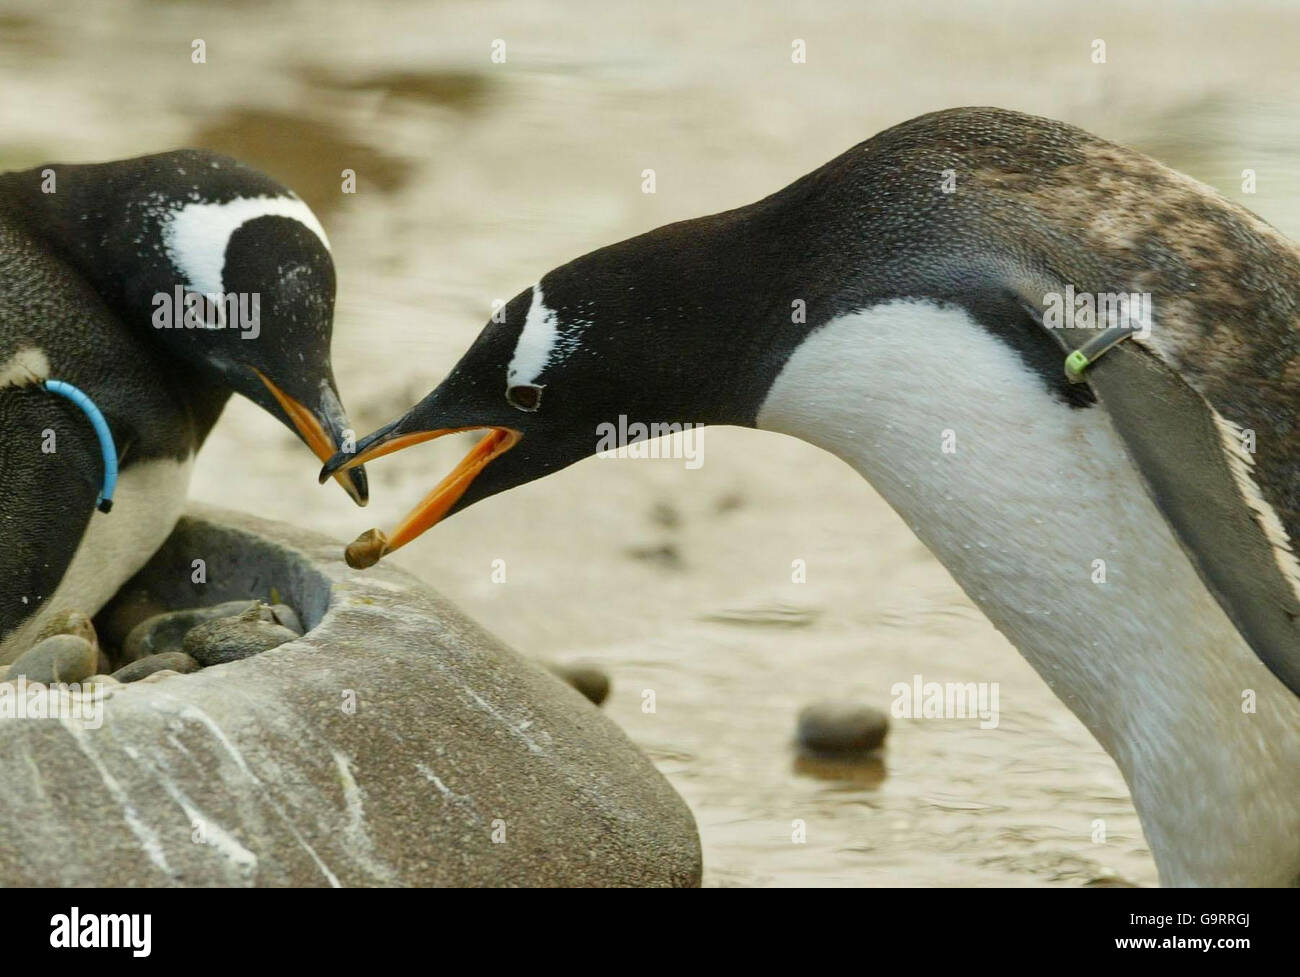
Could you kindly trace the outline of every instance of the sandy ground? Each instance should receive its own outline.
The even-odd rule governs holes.
[[[506,299],[576,254],[674,220],[729,208],[766,195],[882,128],[932,108],[988,103],[1062,118],[1153,153],[1242,201],[1293,235],[1300,230],[1295,114],[1297,13],[1280,4],[1179,4],[1137,17],[1122,3],[807,4],[399,3],[238,4],[211,10],[188,4],[47,5],[21,0],[0,12],[0,166],[103,159],[193,144],[227,150],[293,184],[323,216],[340,269],[335,368],[358,430],[369,430],[408,407],[442,377],[487,319],[493,299]],[[867,484],[835,458],[778,435],[710,428],[699,471],[673,460],[592,460],[464,512],[394,557],[526,654],[602,664],[615,681],[608,711],[653,758],[691,804],[701,825],[709,884],[1074,885],[1115,876],[1150,885],[1156,876],[1122,780],[1112,763]],[[358,512],[335,486],[316,487],[314,459],[289,434],[247,402],[229,407],[195,471],[193,497],[332,532],[344,541],[372,525],[391,526],[467,449],[464,438],[447,438],[372,465],[372,507]],[[896,721],[882,763],[838,774],[797,764],[789,744],[796,710],[811,699],[850,697],[887,707],[890,686],[920,673],[928,680],[1001,683],[1001,725],[982,731],[974,720]],[[341,168],[358,171],[359,193],[339,193]],[[1257,169],[1259,193],[1241,196],[1241,169]],[[190,63],[192,39],[206,41],[208,63]],[[641,193],[641,171],[656,169],[657,194]],[[791,583],[791,561],[807,561],[807,583]],[[807,42],[807,64],[791,63],[792,40]],[[1094,39],[1107,41],[1107,64],[1091,62]],[[493,40],[506,41],[506,64],[490,63]],[[807,843],[791,843],[794,820],[807,823]],[[493,560],[505,560],[506,583],[491,582]],[[655,691],[656,712],[643,713],[644,690]],[[1093,842],[1096,820],[1106,822],[1106,842]]]

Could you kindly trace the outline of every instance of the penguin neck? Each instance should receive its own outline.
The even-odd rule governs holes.
[[[205,377],[199,369],[173,356],[172,359],[177,365],[177,375],[183,377],[184,400],[193,418],[196,443],[195,451],[201,448],[231,397],[233,392],[229,387],[217,381]]]
[[[1050,390],[1019,354],[959,307],[898,300],[834,319],[811,334],[788,359],[758,412],[757,426],[801,438],[837,454],[871,482],[999,630],[1003,632],[1115,759],[1128,784],[1165,884],[1294,884],[1300,871],[1300,703],[1257,659],[1205,588],[1147,493],[1102,407],[1072,407]],[[1255,713],[1243,712],[1244,690],[1255,690]]]

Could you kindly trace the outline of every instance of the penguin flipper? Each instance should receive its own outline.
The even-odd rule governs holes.
[[[37,386],[0,388],[0,621],[0,649],[20,627],[42,611],[70,565],[94,511],[102,471],[97,437],[75,406]]]
[[[1249,477],[1250,457],[1229,442],[1236,434],[1225,426],[1212,405],[1175,370],[1132,341],[1115,348],[1087,372],[1088,379],[1122,437],[1153,498],[1206,585],[1262,662],[1298,696],[1300,692],[1300,608],[1294,558],[1286,547],[1285,532],[1279,527],[1272,540],[1265,524],[1278,521]]]

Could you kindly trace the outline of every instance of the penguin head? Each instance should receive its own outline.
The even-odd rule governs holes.
[[[295,197],[258,197],[185,206],[169,218],[163,232],[168,265],[163,279],[183,284],[166,300],[163,292],[150,292],[152,326],[159,341],[215,379],[253,401],[286,424],[323,460],[355,439],[338,394],[329,357],[336,287],[335,271],[326,235],[307,206]],[[367,500],[367,486],[363,469],[357,478],[340,478],[341,485],[363,506]],[[131,298],[137,305],[146,298],[141,293]]]
[[[261,173],[230,158],[202,151],[187,150],[112,163],[38,168],[32,178],[53,171],[58,183],[54,193],[23,193],[33,232],[47,240],[86,276],[120,317],[221,389],[241,393],[291,428],[323,461],[354,439],[338,394],[329,357],[337,279],[326,234],[309,207],[287,189]],[[358,504],[365,505],[369,495],[364,469],[353,469],[338,480]]]
[[[755,376],[722,333],[699,329],[703,308],[663,306],[664,289],[640,274],[633,252],[624,268],[620,249],[605,249],[554,271],[510,301],[487,325],[443,382],[404,415],[357,442],[355,453],[340,452],[322,469],[321,480],[381,456],[450,433],[481,430],[487,432],[458,466],[386,537],[364,565],[408,543],[443,518],[485,498],[552,473],[596,453],[700,424],[750,424],[763,393],[746,378]],[[638,301],[642,288],[653,309]]]

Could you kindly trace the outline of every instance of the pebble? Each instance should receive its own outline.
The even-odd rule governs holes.
[[[860,703],[844,701],[824,701],[806,706],[798,715],[797,738],[800,745],[815,752],[840,754],[868,752],[882,746],[888,730],[888,717],[881,710]]]
[[[166,652],[135,660],[112,674],[112,679],[123,684],[138,681],[158,671],[169,670],[178,674],[187,674],[199,669],[200,665],[193,657],[183,652]]]
[[[345,554],[345,559],[348,565],[354,569],[365,569],[376,564],[387,551],[388,539],[381,530],[371,529],[362,534],[346,547]]]
[[[29,683],[34,682],[45,684],[78,683],[96,672],[98,655],[96,647],[82,636],[70,634],[56,634],[39,642],[10,665],[6,674],[7,680],[25,676]]]
[[[88,616],[76,610],[67,610],[56,615],[48,621],[37,635],[34,644],[38,644],[46,638],[60,634],[68,634],[80,637],[98,648],[98,639],[94,625]]]
[[[152,684],[180,674],[172,670],[164,669],[150,674],[132,684],[141,685]]]
[[[185,635],[183,646],[185,651],[203,667],[240,660],[271,649],[296,639],[299,635],[285,626],[264,620],[257,606],[236,617],[213,620],[195,626]]]
[[[575,689],[595,705],[601,705],[607,698],[612,684],[607,674],[597,667],[580,665],[559,665],[553,664],[548,667],[553,673]]]
[[[156,654],[181,651],[186,633],[197,625],[217,619],[234,617],[261,605],[257,600],[241,600],[227,602],[207,607],[172,611],[152,617],[135,626],[129,634],[123,647],[122,662],[129,663]]]
[[[287,605],[278,603],[267,606],[263,605],[261,619],[266,620],[286,627],[299,636],[304,635],[305,630],[296,611]]]
[[[96,648],[97,658],[95,671],[107,673],[112,671],[110,656],[99,640],[95,627],[90,617],[77,610],[68,610],[60,613],[46,623],[36,637],[33,647],[48,637],[58,634],[69,634],[84,638]]]

